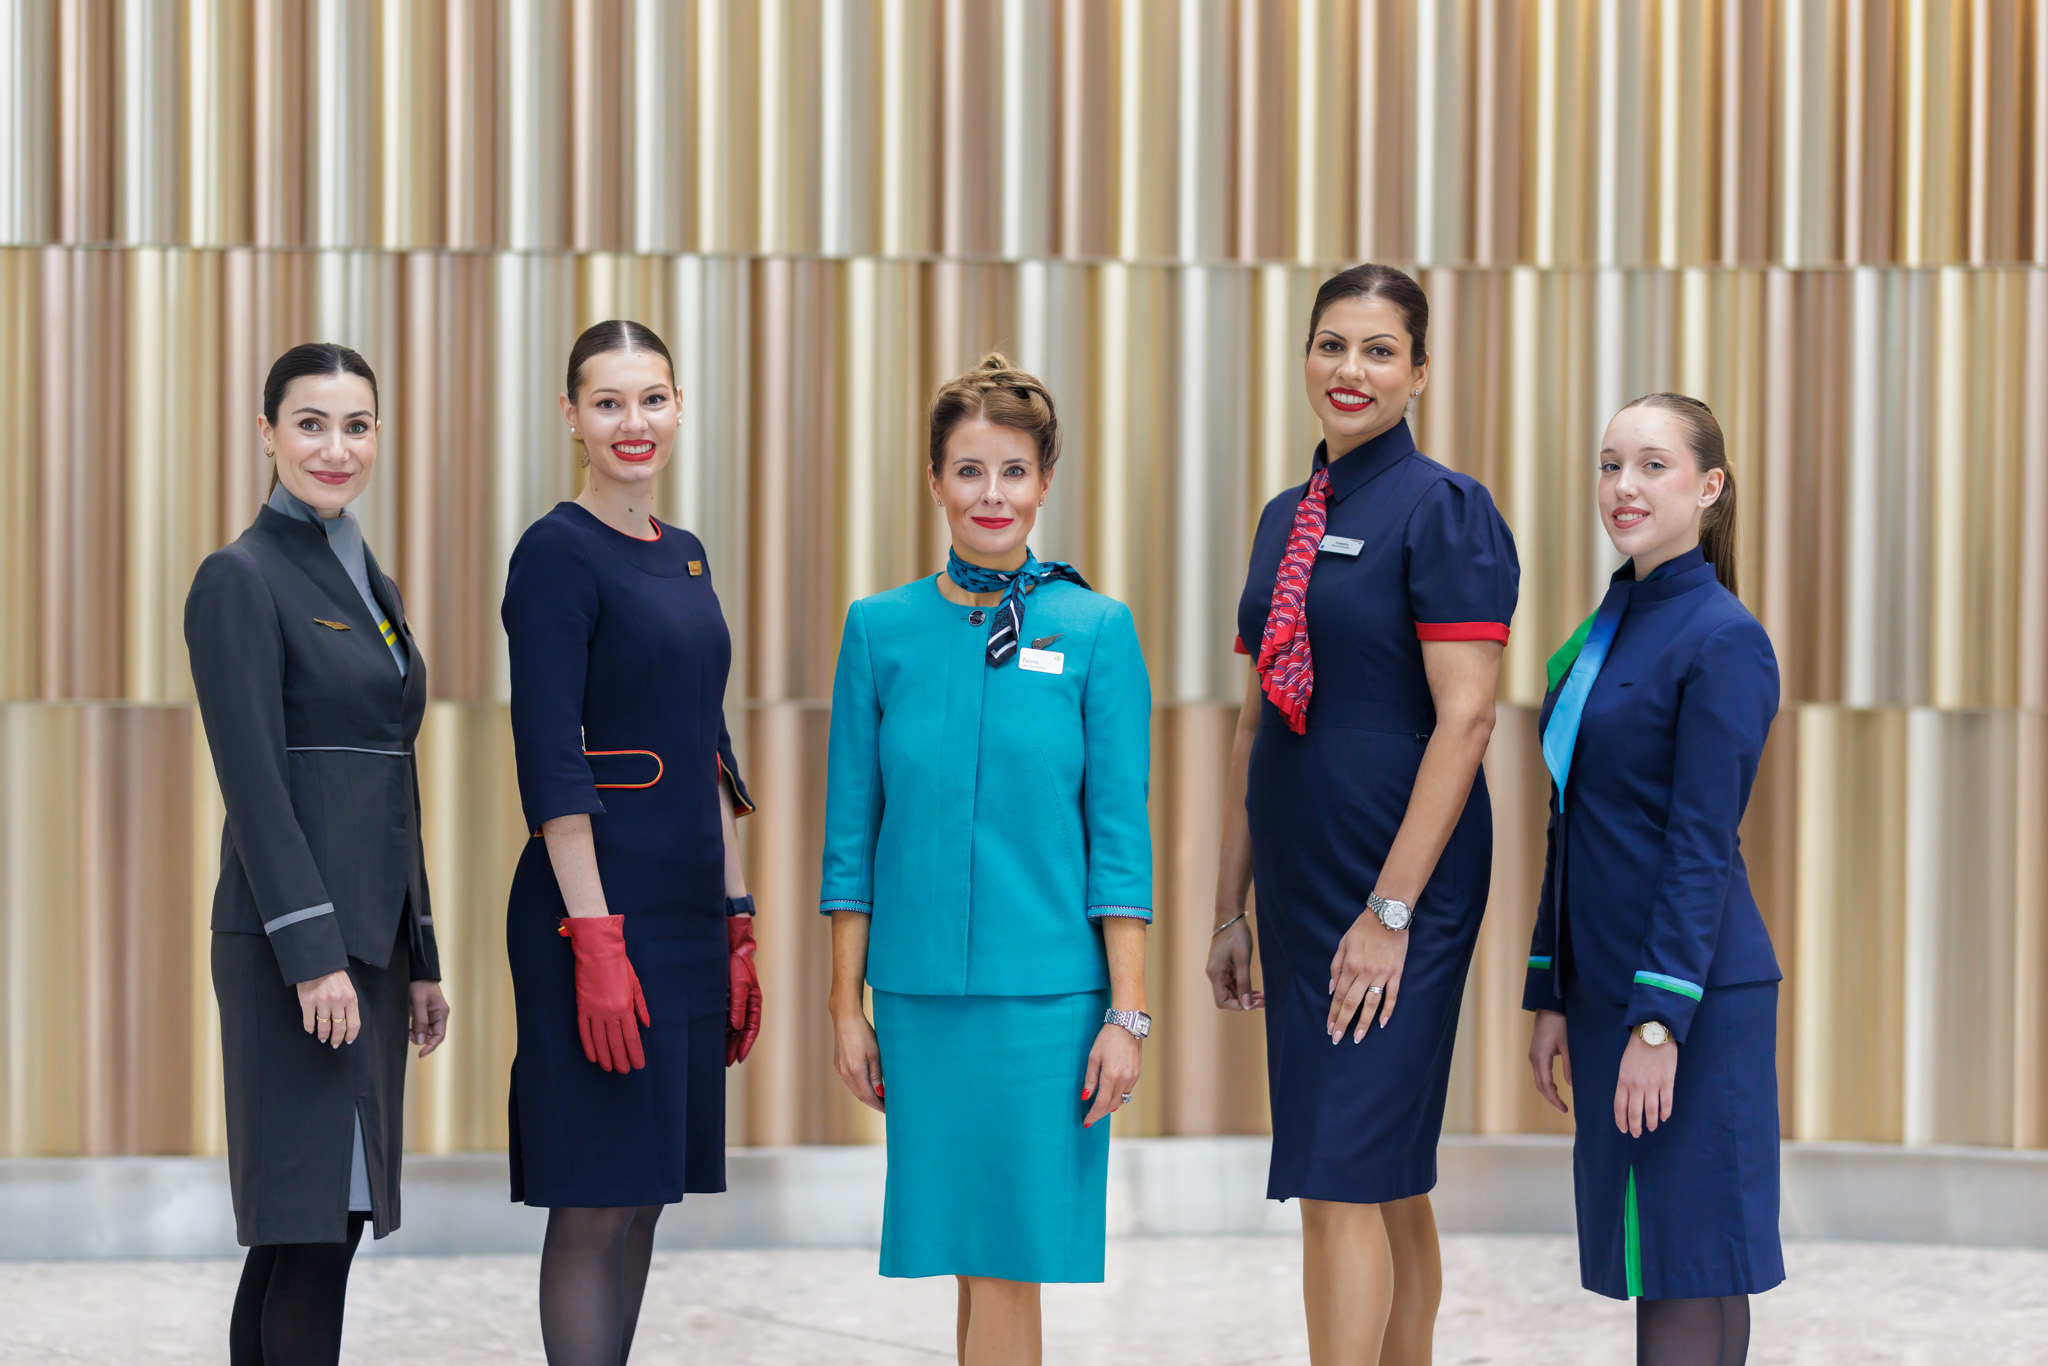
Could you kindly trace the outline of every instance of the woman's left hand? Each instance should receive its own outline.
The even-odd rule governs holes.
[[[1673,1040],[1653,1047],[1632,1035],[1621,1060],[1613,1114],[1621,1131],[1639,1139],[1646,1130],[1653,1132],[1672,1115],[1679,1045]]]
[[[438,981],[418,980],[410,983],[410,1005],[408,1029],[412,1041],[420,1046],[418,1057],[423,1058],[433,1052],[445,1040],[450,1009]]]
[[[1331,1007],[1326,1030],[1333,1044],[1339,1043],[1354,1016],[1359,1016],[1353,1041],[1362,1041],[1376,1016],[1382,1028],[1390,1021],[1395,1005],[1408,946],[1409,930],[1389,931],[1371,911],[1363,912],[1342,939],[1331,966]],[[1377,1007],[1360,1013],[1361,1003]]]
[[[1141,1045],[1138,1039],[1119,1024],[1104,1023],[1089,1056],[1082,1097],[1094,1102],[1083,1121],[1085,1128],[1121,1108],[1137,1085],[1141,1070]]]

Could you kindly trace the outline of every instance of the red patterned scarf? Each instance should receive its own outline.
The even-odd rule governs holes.
[[[1327,524],[1327,499],[1330,477],[1327,465],[1316,472],[1298,506],[1276,578],[1257,662],[1263,691],[1284,716],[1291,731],[1305,735],[1307,709],[1314,688],[1313,664],[1305,612],[1305,596],[1311,571]]]

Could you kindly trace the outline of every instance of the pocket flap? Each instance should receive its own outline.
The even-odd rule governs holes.
[[[595,786],[599,788],[621,789],[646,788],[658,784],[663,772],[662,760],[654,751],[642,750],[586,751],[585,755],[591,769]]]

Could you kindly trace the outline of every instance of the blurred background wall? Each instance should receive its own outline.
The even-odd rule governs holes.
[[[761,812],[744,823],[770,1013],[755,1059],[733,1073],[733,1138],[755,1144],[876,1138],[827,1065],[827,929],[813,914],[829,678],[845,602],[938,567],[945,539],[920,490],[921,405],[934,384],[998,346],[1054,384],[1070,437],[1037,543],[1135,607],[1154,680],[1158,918],[1151,940],[1157,1036],[1127,1133],[1255,1132],[1265,1124],[1259,1022],[1213,1011],[1203,978],[1227,736],[1247,666],[1229,651],[1249,529],[1263,500],[1305,476],[1314,435],[1298,376],[1309,296],[1334,266],[1374,258],[1417,269],[1434,302],[1432,387],[1413,418],[1425,450],[1489,482],[1520,543],[1524,582],[1489,769],[1498,829],[1493,899],[1464,1017],[1450,1127],[1489,1133],[1556,1128],[1530,1092],[1519,989],[1541,853],[1545,783],[1533,733],[1546,656],[1593,604],[1612,559],[1592,512],[1593,453],[1605,416],[1636,393],[1669,386],[1706,398],[1726,425],[1742,493],[1742,586],[1780,653],[1786,695],[1744,835],[1786,975],[1780,1056],[1788,1137],[2048,1146],[2048,25],[2036,0],[0,0],[0,1153],[7,1155],[220,1152],[223,1141],[205,927],[222,819],[181,644],[182,600],[198,560],[249,522],[267,485],[254,419],[267,362],[292,342],[332,338],[362,349],[384,383],[380,468],[359,510],[428,651],[435,699],[421,743],[428,845],[455,1032],[413,1075],[414,1142],[429,1152],[502,1146],[513,1029],[499,918],[520,840],[497,609],[507,555],[524,526],[577,486],[554,404],[575,331],[616,314],[650,322],[675,349],[686,414],[660,511],[705,538],[739,647],[728,711]]]

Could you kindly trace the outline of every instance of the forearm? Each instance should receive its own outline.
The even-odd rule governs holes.
[[[575,917],[595,917],[609,914],[595,855],[594,838],[588,814],[579,813],[550,819],[542,825],[541,830],[568,915]]]
[[[827,1010],[835,1017],[864,1011],[865,968],[870,934],[870,916],[852,911],[836,911],[832,917],[832,978]]]
[[[732,791],[721,773],[717,780],[721,811],[721,823],[724,846],[724,888],[726,897],[736,899],[747,895]]]
[[[1475,708],[1441,720],[1425,749],[1406,812],[1374,888],[1381,895],[1413,906],[1428,882],[1462,814],[1489,741],[1495,718],[1490,702],[1483,709]]]
[[[1114,1010],[1145,1011],[1145,953],[1148,922],[1134,917],[1113,916],[1100,919],[1111,985],[1111,1003]]]
[[[1235,727],[1225,789],[1216,895],[1216,907],[1212,928],[1243,913],[1252,881],[1253,869],[1246,805],[1249,761],[1257,731],[1259,698],[1257,673],[1252,672],[1247,699]]]

